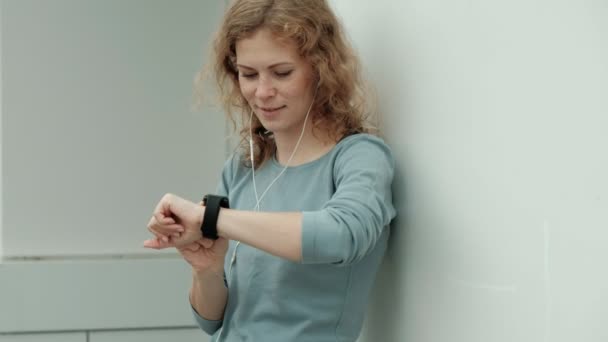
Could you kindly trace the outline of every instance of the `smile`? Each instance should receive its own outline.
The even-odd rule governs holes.
[[[285,107],[286,106],[274,107],[260,107],[258,106],[259,109],[266,112],[271,112],[276,111]]]

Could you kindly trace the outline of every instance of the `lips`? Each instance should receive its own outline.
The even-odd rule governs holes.
[[[259,107],[258,105],[258,114],[262,116],[267,120],[272,120],[278,117],[281,112],[282,109],[286,107],[287,106],[271,107]]]
[[[272,107],[264,107],[258,106],[259,109],[266,112],[272,112],[283,108],[286,106]]]

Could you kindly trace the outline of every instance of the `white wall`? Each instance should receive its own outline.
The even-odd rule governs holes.
[[[3,133],[2,124],[2,114],[4,106],[2,101],[3,87],[2,80],[3,78],[2,69],[3,71],[2,54],[3,56],[2,49],[1,39],[3,35],[2,33],[3,23],[3,7],[0,2],[0,259],[3,254],[3,238],[2,240],[3,232],[3,190],[3,156],[3,144],[2,131]]]
[[[206,335],[194,326],[187,297],[191,275],[186,263],[170,251],[163,253],[143,250],[142,241],[149,236],[146,226],[155,204],[165,192],[172,192],[194,200],[215,189],[224,157],[224,117],[218,110],[209,107],[200,112],[191,112],[193,77],[207,57],[205,49],[224,9],[224,1],[105,0],[101,1],[60,0],[3,0],[0,4],[2,90],[0,176],[0,246],[0,342],[49,341],[207,341]]]
[[[602,322],[608,314],[608,281],[602,260],[607,260],[608,139],[604,133],[608,124],[608,85],[607,6],[599,1],[546,1],[332,0],[361,54],[367,69],[378,89],[387,141],[393,146],[398,166],[394,195],[399,213],[360,341],[510,341],[608,341],[608,330]],[[205,117],[188,112],[191,78],[200,65],[201,48],[218,21],[224,1],[150,1],[4,0],[0,2],[1,46],[0,186],[0,243],[5,259],[0,265],[0,342],[51,341],[103,341],[204,340],[204,334],[194,329],[185,304],[189,273],[184,262],[169,255],[138,256],[150,208],[165,190],[195,198],[213,186],[224,154],[204,147],[221,137],[221,114],[207,110]],[[160,291],[174,295],[157,307],[141,305]],[[169,159],[180,164],[176,169],[162,162]],[[33,256],[43,256],[39,261],[22,261]]]
[[[223,12],[223,1],[180,1],[178,5],[164,0],[92,1],[68,0],[49,1],[35,0],[6,0],[2,2],[3,94],[3,240],[5,257],[144,253],[141,243],[147,235],[145,228],[155,204],[165,192],[173,192],[194,200],[214,189],[219,178],[217,170],[223,163],[223,113],[208,108],[204,113],[190,111],[193,78],[207,56],[203,51]]]
[[[362,341],[460,341],[464,342],[531,341],[607,341],[608,278],[603,261],[608,260],[608,134],[608,20],[608,7],[604,1],[490,1],[390,0],[370,1],[332,0],[364,60],[367,69],[378,89],[386,136],[398,160],[395,198],[399,211],[389,249],[375,291]]]

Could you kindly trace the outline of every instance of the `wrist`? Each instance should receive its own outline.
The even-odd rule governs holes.
[[[195,226],[196,228],[196,235],[199,239],[203,238],[203,234],[201,228],[203,222],[206,209],[206,208],[201,202],[201,205],[197,207],[196,222]]]
[[[214,266],[199,270],[195,268],[192,268],[192,274],[195,279],[201,281],[211,278],[217,278],[224,279],[224,274],[223,265],[219,266]]]
[[[217,221],[217,232],[218,236],[227,239],[231,239],[228,235],[228,223],[230,219],[231,214],[234,212],[234,209],[223,208],[220,210],[220,214]]]

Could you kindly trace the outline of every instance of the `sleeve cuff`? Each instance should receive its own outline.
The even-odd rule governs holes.
[[[208,320],[200,316],[192,306],[193,305],[189,305],[191,306],[192,313],[199,327],[208,334],[212,335],[222,326],[223,320]]]

